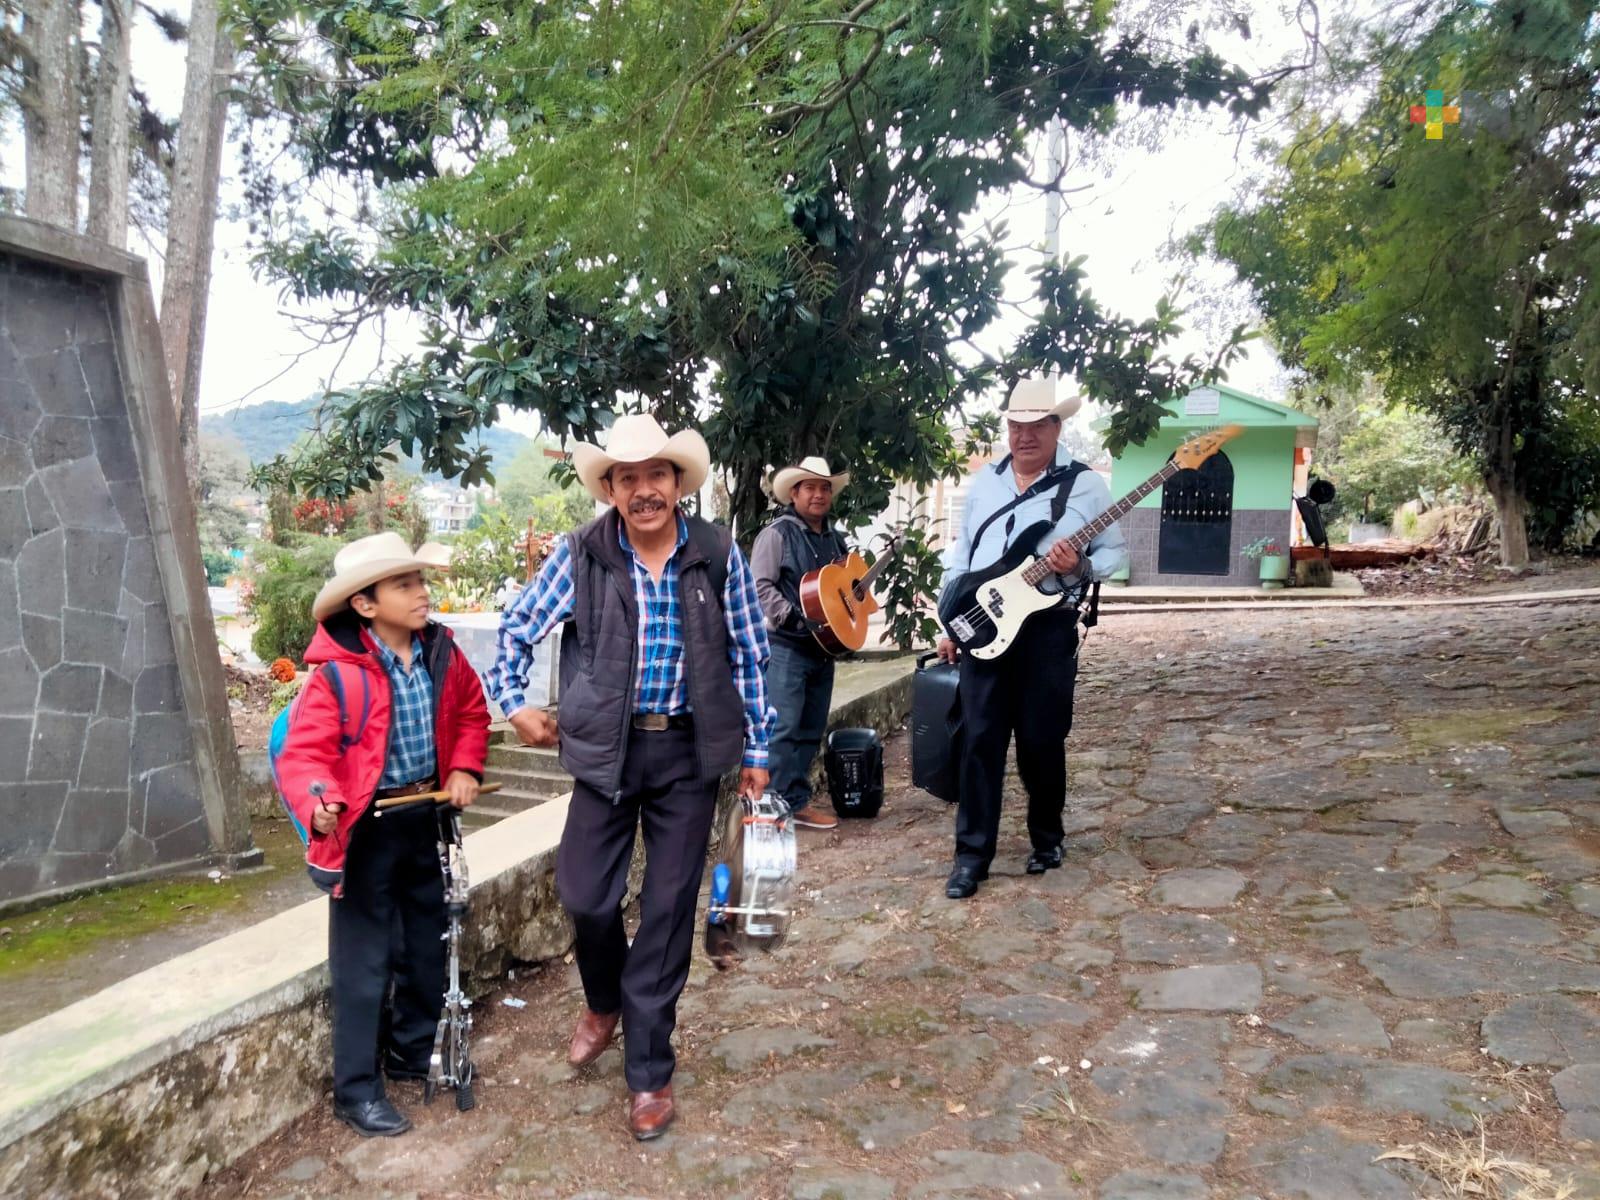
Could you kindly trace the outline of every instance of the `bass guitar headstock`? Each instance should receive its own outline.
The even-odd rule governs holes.
[[[1242,425],[1230,424],[1207,430],[1188,440],[1178,447],[1173,456],[1175,462],[1183,469],[1197,469],[1212,456],[1227,442],[1244,431]]]

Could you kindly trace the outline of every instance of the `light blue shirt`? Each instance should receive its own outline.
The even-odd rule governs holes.
[[[985,568],[1001,559],[1016,537],[1036,522],[1048,521],[1056,490],[1049,487],[988,524],[976,544],[972,541],[989,517],[1021,494],[1008,458],[1003,469],[996,471],[997,464],[986,465],[973,475],[955,537],[943,556],[945,570],[941,590],[948,588],[954,578],[967,571]],[[1109,487],[1095,471],[1085,469],[1075,478],[1062,519],[1040,539],[1034,553],[1043,556],[1052,545],[1102,514],[1113,503]],[[1104,580],[1128,562],[1127,544],[1119,524],[1114,524],[1090,541],[1086,558],[1093,578]],[[1056,577],[1041,584],[1041,591],[1053,591],[1082,577]],[[1055,465],[1064,466],[1073,461],[1065,447],[1057,446]]]

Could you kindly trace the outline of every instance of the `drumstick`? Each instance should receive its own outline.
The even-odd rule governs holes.
[[[426,801],[441,803],[449,800],[449,791],[437,790],[413,795],[390,797],[375,801],[375,807],[380,810],[384,810]],[[479,789],[479,795],[489,794],[500,789],[503,785],[498,782],[482,784]]]

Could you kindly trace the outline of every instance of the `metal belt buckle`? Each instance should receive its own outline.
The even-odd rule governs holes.
[[[647,713],[635,713],[633,717],[633,724],[635,728],[647,731],[664,731],[670,728],[669,716],[664,713],[651,712]]]

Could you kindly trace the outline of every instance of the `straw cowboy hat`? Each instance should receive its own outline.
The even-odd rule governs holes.
[[[837,493],[847,485],[850,477],[849,472],[830,473],[829,465],[823,458],[816,456],[805,457],[798,466],[791,466],[780,469],[772,476],[771,487],[775,499],[781,504],[789,504],[795,486],[806,479],[827,479],[832,485],[833,492]]]
[[[710,454],[703,437],[695,430],[685,430],[669,436],[651,414],[620,416],[612,426],[606,449],[586,443],[575,444],[572,453],[573,465],[582,484],[595,499],[603,503],[611,503],[601,483],[602,477],[617,463],[639,463],[658,458],[670,461],[682,470],[681,491],[686,494],[697,492],[704,483],[710,469]]]
[[[451,548],[434,542],[425,542],[414,551],[398,533],[388,532],[360,538],[341,548],[334,557],[334,575],[320,590],[312,605],[312,617],[320,622],[346,608],[351,597],[361,590],[386,578],[422,569],[447,567],[450,561]]]
[[[1004,415],[1006,419],[1022,423],[1031,423],[1049,416],[1055,416],[1063,420],[1073,415],[1082,404],[1081,397],[1074,396],[1060,402],[1056,401],[1056,380],[1052,377],[1020,379],[1011,391]]]

